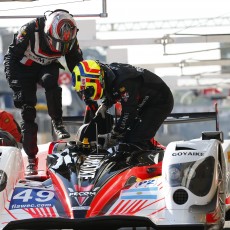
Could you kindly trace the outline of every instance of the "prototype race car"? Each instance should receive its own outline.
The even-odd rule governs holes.
[[[40,147],[39,157],[44,160],[45,170],[44,174],[29,178],[24,178],[24,170],[23,157],[18,147],[0,146],[0,229],[111,229],[143,227],[155,229],[167,228],[204,229],[223,229],[225,220],[228,216],[230,197],[229,166],[230,140],[223,140],[222,132],[217,130],[209,132],[203,132],[200,138],[187,141],[177,141],[169,143],[166,148],[156,144],[152,150],[143,150],[134,145],[122,143],[110,148],[106,149],[97,134],[97,126],[92,123],[83,126],[79,129],[77,141],[55,141]],[[172,114],[164,123],[190,122],[211,120],[218,121],[216,112]]]

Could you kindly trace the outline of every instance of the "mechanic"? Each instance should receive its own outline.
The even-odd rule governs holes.
[[[117,123],[112,129],[110,141],[110,147],[119,141],[134,144],[142,149],[151,149],[153,146],[150,140],[156,133],[163,122],[173,109],[174,101],[172,93],[170,89],[160,77],[146,69],[144,69],[127,64],[117,63],[107,64],[103,64],[98,61],[90,60],[85,60],[77,64],[72,73],[73,83],[75,90],[83,95],[83,98],[89,98],[92,100],[97,100],[102,99],[102,103],[97,110],[96,115],[100,114],[103,118],[105,113],[113,104],[120,100],[122,108],[121,115]]]
[[[21,134],[21,129],[19,125],[16,120],[15,120],[13,115],[9,112],[2,110],[0,110],[0,139],[1,137],[5,136],[5,134],[2,136],[1,133],[5,131],[6,132],[10,133],[15,140],[19,143],[21,142],[22,135]]]
[[[21,125],[22,133],[22,141],[23,147],[28,157],[28,165],[26,171],[26,175],[35,175],[38,173],[37,169],[38,161],[36,156],[38,151],[37,142],[37,137],[38,127],[35,121],[36,115],[36,111],[35,106],[37,102],[36,92],[38,83],[44,88],[47,102],[48,113],[52,120],[53,127],[58,139],[70,138],[70,135],[63,126],[62,117],[62,89],[58,86],[59,68],[65,69],[58,60],[58,59],[64,56],[69,70],[72,71],[76,64],[83,60],[82,52],[78,45],[77,35],[78,29],[75,21],[72,15],[66,10],[59,9],[54,11],[45,11],[44,17],[40,17],[33,20],[22,26],[18,32],[14,36],[13,41],[4,57],[5,73],[10,87],[13,91],[14,106],[21,109],[22,121]]]

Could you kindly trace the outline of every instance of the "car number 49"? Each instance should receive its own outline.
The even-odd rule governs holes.
[[[38,202],[46,202],[52,200],[54,196],[54,192],[45,190],[40,190],[36,192],[32,189],[26,189],[14,195],[13,198],[15,200],[22,200],[22,202],[27,202],[32,199]]]

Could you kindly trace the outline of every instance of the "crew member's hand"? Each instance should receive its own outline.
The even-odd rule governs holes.
[[[109,146],[113,146],[117,144],[122,141],[123,141],[124,135],[121,133],[117,132],[113,130],[112,130],[110,134],[111,134],[110,137],[108,144]]]
[[[99,114],[103,117],[101,118],[105,118],[105,114],[107,110],[107,107],[103,104],[101,104],[95,114],[97,117]]]
[[[107,146],[110,147],[117,145],[119,142],[120,141],[116,138],[117,137],[112,135],[112,134],[112,132],[108,141]]]
[[[114,135],[112,138],[112,133],[108,133],[104,134],[98,135],[98,137],[104,140],[103,147],[105,149],[107,149],[118,144],[119,142],[120,141],[116,138],[115,137]]]

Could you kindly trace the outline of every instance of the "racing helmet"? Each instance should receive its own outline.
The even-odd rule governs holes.
[[[78,31],[76,23],[74,19],[71,14],[70,15],[68,11],[62,10],[56,10],[48,14],[49,11],[45,12],[45,26],[44,28],[45,38],[50,49],[55,52],[59,52],[63,54],[63,55],[67,53],[72,47],[76,40],[77,31]]]
[[[104,85],[104,72],[99,62],[94,60],[85,60],[78,63],[73,70],[72,75],[72,83],[75,90],[81,94],[84,100],[90,99],[93,100],[98,100],[102,98],[103,97]]]

